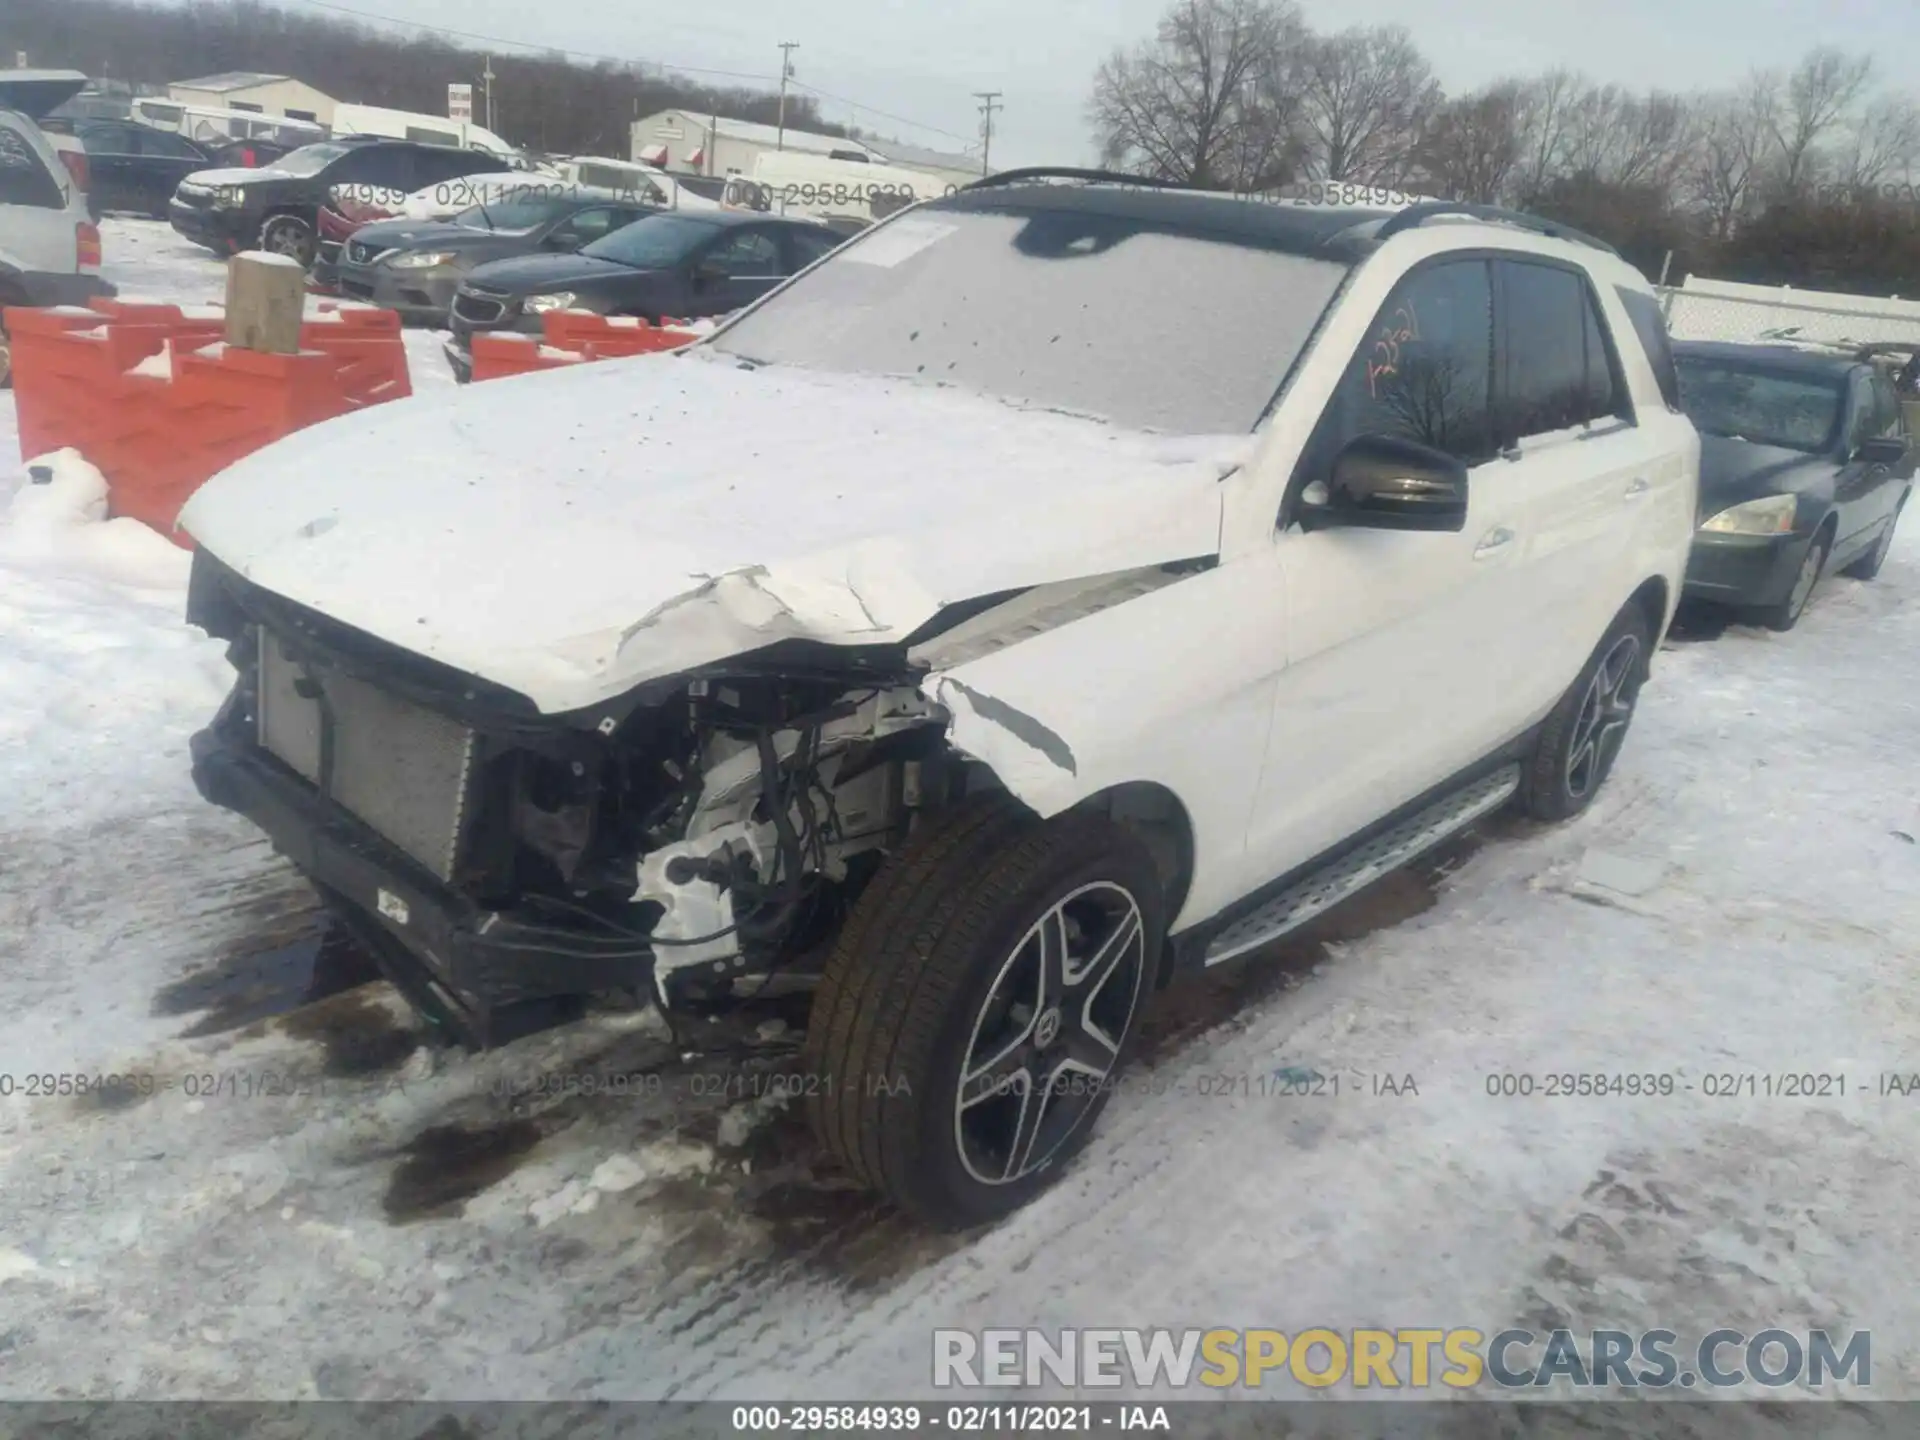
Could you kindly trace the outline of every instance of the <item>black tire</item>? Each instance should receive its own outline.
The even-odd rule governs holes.
[[[311,268],[317,253],[317,236],[313,225],[300,216],[282,213],[271,216],[262,224],[258,239],[259,246],[264,251],[288,256],[295,259],[305,268]]]
[[[1021,1207],[1054,1182],[1091,1133],[1122,1065],[1157,968],[1165,921],[1160,882],[1151,856],[1135,836],[1102,816],[1074,812],[1043,823],[1007,796],[973,797],[929,822],[884,864],[847,918],[812,1003],[806,1047],[810,1118],[822,1145],[864,1183],[924,1222],[952,1230],[993,1221]],[[1051,996],[1027,991],[1045,964],[1042,925],[1057,912],[1066,918],[1047,930],[1062,961]],[[1072,979],[1075,943],[1104,953],[1102,924],[1116,961],[1098,978],[1087,955],[1078,980]],[[1104,1075],[1061,1068],[1095,1051],[1107,1066]],[[1044,1096],[1029,1132],[1020,1125],[1035,1092]],[[974,1073],[975,1097],[961,1108],[962,1081]],[[982,1054],[1001,1058],[988,1075]]]
[[[1782,600],[1757,611],[1755,618],[1764,626],[1778,632],[1791,631],[1803,615],[1823,573],[1834,533],[1830,527],[1823,527],[1815,536],[1805,554],[1794,584]]]
[[[1900,517],[1903,512],[1907,497],[1903,494],[1883,533],[1872,548],[1841,571],[1844,576],[1862,581],[1870,581],[1876,578],[1889,554]]]
[[[1632,602],[1619,613],[1575,681],[1550,714],[1523,769],[1519,800],[1524,812],[1541,821],[1561,822],[1583,812],[1603,785],[1624,742],[1638,693],[1647,675],[1651,649],[1651,629],[1641,605]]]

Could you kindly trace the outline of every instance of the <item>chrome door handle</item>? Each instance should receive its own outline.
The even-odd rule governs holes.
[[[1627,500],[1634,500],[1646,494],[1650,488],[1649,482],[1643,477],[1635,477],[1626,488],[1623,498]]]
[[[1486,533],[1477,545],[1474,554],[1474,559],[1481,559],[1500,552],[1512,543],[1516,537],[1510,529],[1502,526],[1494,528]]]

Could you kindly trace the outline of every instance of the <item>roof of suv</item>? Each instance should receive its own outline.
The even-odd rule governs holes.
[[[1407,196],[1408,203],[1382,205],[1334,204],[1290,196],[1226,194],[1174,183],[1104,171],[1043,167],[1003,172],[971,184],[931,205],[935,209],[978,211],[1011,210],[1104,215],[1299,254],[1351,261],[1360,259],[1395,234],[1419,227],[1432,218],[1476,222],[1586,247],[1620,264],[1617,250],[1594,237],[1546,218],[1496,207]]]
[[[1393,212],[1387,209],[1277,203],[1150,183],[1056,184],[1039,178],[1031,182],[994,177],[996,183],[983,187],[970,186],[929,204],[930,209],[973,211],[1040,210],[1133,219],[1147,226],[1176,228],[1186,233],[1213,234],[1238,243],[1259,245],[1305,255],[1323,252],[1331,241],[1368,221],[1385,221]]]

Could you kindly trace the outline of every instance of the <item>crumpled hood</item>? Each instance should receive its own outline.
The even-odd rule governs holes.
[[[1222,479],[1247,454],[1251,436],[1160,438],[921,383],[743,366],[714,351],[597,362],[401,401],[309,428],[242,460],[205,484],[184,509],[180,524],[209,552],[255,585],[415,652],[526,695],[545,713],[584,708],[642,683],[795,637],[854,644],[900,642],[947,604],[1009,589],[1218,554]]]

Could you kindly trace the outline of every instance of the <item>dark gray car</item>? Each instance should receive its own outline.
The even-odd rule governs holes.
[[[1821,576],[1837,569],[1862,580],[1874,578],[1886,557],[1915,472],[1915,454],[1896,391],[1885,373],[1867,360],[1790,346],[1694,342],[1673,346],[1683,408],[1702,436],[1699,523],[1684,586],[1689,598],[1739,605],[1776,630],[1794,626]]]
[[[657,210],[633,196],[569,189],[565,194],[514,196],[492,203],[475,205],[446,221],[384,220],[358,228],[342,247],[335,265],[334,283],[345,296],[396,310],[406,319],[441,326],[447,325],[452,301],[466,275],[477,266],[498,260],[536,254],[568,254]]]

